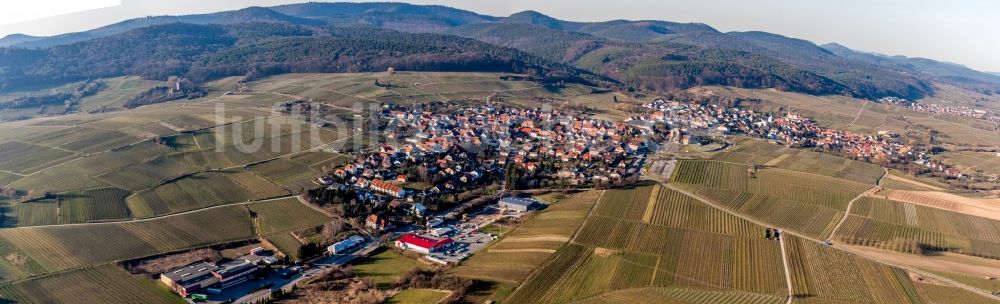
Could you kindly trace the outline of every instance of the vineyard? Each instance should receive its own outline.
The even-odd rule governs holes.
[[[862,183],[870,186],[875,184],[885,172],[882,168],[877,165],[848,159],[825,153],[815,152],[791,148],[765,141],[757,140],[746,140],[738,143],[738,147],[732,150],[718,154],[713,159],[722,161],[749,165],[753,164],[815,174]]]
[[[925,303],[932,304],[970,303],[1000,303],[999,301],[982,296],[956,287],[944,286],[934,284],[916,283],[918,293],[926,300]]]
[[[179,303],[185,303],[182,299],[171,293],[166,289],[156,285],[156,282],[141,278],[134,277],[124,270],[113,265],[95,266],[16,283],[0,285],[0,297],[4,303],[147,303],[151,304],[162,303],[166,304]]]
[[[14,218],[8,218],[6,222],[12,226],[18,226],[22,227],[29,226],[54,225],[59,223],[58,209],[59,205],[57,201],[53,199],[29,201],[15,204],[16,212]]]
[[[232,206],[212,209],[147,221],[69,226],[48,226],[0,229],[0,239],[11,246],[11,251],[35,262],[47,272],[53,272],[91,265],[96,265],[200,246],[248,239],[253,237],[253,232],[246,209],[241,206]]]
[[[1000,221],[884,199],[865,197],[857,201],[852,209],[852,214],[838,232],[838,236],[843,242],[911,253],[920,253],[924,250],[946,250],[969,255],[994,258],[1000,258]]]
[[[320,176],[320,173],[311,169],[307,166],[299,163],[281,158],[262,164],[252,166],[250,170],[254,173],[283,187],[284,188],[294,192],[298,192],[302,189],[308,189],[316,187],[314,180]]]
[[[233,170],[217,172],[201,173],[179,179],[136,194],[128,199],[128,205],[137,218],[143,218],[180,212],[224,204],[257,200],[287,195],[287,191],[247,171]]]
[[[126,197],[130,194],[128,191],[116,188],[102,188],[70,193],[60,194],[59,199],[60,223],[84,223],[94,221],[116,220],[127,219],[131,216],[130,212],[126,203]]]
[[[454,273],[464,276],[509,283],[518,283],[524,280],[531,271],[543,263],[552,255],[551,251],[559,250],[573,235],[587,216],[601,191],[589,191],[576,194],[556,204],[551,205],[511,231],[505,233],[501,239],[469,259],[453,270]],[[605,198],[612,190],[607,190],[604,194]],[[504,250],[516,250],[520,252],[504,252]]]
[[[4,170],[21,174],[29,174],[40,170],[69,160],[75,157],[74,153],[58,149],[45,147],[37,145],[19,142],[7,142],[0,144],[0,170]]]
[[[773,168],[757,170],[752,178],[748,172],[749,167],[741,165],[714,161],[680,161],[673,182],[691,184],[701,187],[696,190],[698,196],[725,206],[730,209],[778,226],[787,228],[814,237],[826,237],[842,217],[850,200],[867,190],[869,186],[861,183],[812,174]],[[720,177],[719,174],[728,174],[728,177]]]
[[[739,291],[672,287],[649,287],[616,291],[607,293],[578,302],[583,304],[612,303],[648,303],[654,300],[660,303],[716,304],[784,304],[786,299],[776,296],[751,293]]]
[[[798,300],[819,301],[842,301],[856,303],[885,303],[890,304],[907,302],[912,303],[922,303],[916,287],[904,270],[870,261],[848,253],[798,238],[790,236],[785,236],[794,295]]]
[[[583,300],[612,291],[646,287],[681,286],[700,288],[739,290],[753,293],[779,296],[785,293],[780,250],[777,241],[765,239],[764,228],[703,204],[672,189],[656,185],[619,190],[608,190],[578,233],[575,242],[565,246],[555,253],[543,267],[538,270],[506,300],[514,303],[529,302],[566,302]]]
[[[296,198],[289,198],[273,201],[253,203],[247,205],[252,212],[256,213],[257,217],[259,233],[263,235],[270,235],[275,233],[292,231],[320,226],[329,220],[328,216],[307,206]]]

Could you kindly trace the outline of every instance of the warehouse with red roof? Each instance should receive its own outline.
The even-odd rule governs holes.
[[[410,233],[412,234],[407,234],[398,239],[395,243],[397,247],[406,250],[411,250],[426,254],[437,251],[444,250],[454,245],[454,241],[450,238],[433,238]]]

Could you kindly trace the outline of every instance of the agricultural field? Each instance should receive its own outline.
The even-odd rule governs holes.
[[[737,164],[703,160],[686,160],[679,162],[673,180],[679,186],[689,188],[699,196],[725,206],[730,209],[778,226],[819,238],[828,236],[846,211],[848,202],[871,187],[862,183],[807,173],[776,168],[758,169],[755,175],[751,177],[747,166]]]
[[[716,154],[713,159],[728,162],[778,168],[827,176],[871,185],[875,185],[884,174],[884,170],[877,165],[848,159],[825,153],[815,152],[787,147],[778,144],[762,140],[747,139],[737,142],[737,148]]]
[[[567,302],[584,300],[610,292],[648,287],[679,287],[736,290],[777,297],[786,293],[783,277],[780,249],[777,241],[765,239],[764,228],[705,205],[674,190],[657,185],[647,185],[628,190],[608,190],[602,197],[574,240],[560,249],[506,300],[511,303],[540,302]]]
[[[124,270],[114,265],[103,265],[71,271],[10,284],[0,285],[0,297],[4,303],[154,303],[172,304],[185,303],[182,299],[154,281],[133,276]]]
[[[328,221],[330,217],[306,205],[294,197],[271,201],[251,203],[247,205],[252,212],[256,213],[259,233],[263,235],[270,235],[276,233],[285,232],[315,227],[323,224]]]
[[[534,269],[540,265],[557,250],[569,241],[586,217],[600,195],[601,191],[589,191],[572,195],[557,203],[548,206],[547,208],[511,230],[507,226],[501,239],[469,259],[453,270],[455,274],[488,281],[510,284],[518,284]]]
[[[130,192],[116,188],[100,188],[77,192],[59,194],[59,209],[60,223],[83,223],[95,221],[118,220],[131,218],[131,214],[126,203],[126,199]]]
[[[383,249],[375,254],[351,264],[357,277],[372,278],[380,289],[388,289],[394,281],[408,271],[414,268],[428,268],[430,267],[420,263],[413,259],[401,255],[387,249]]]
[[[406,289],[393,296],[387,300],[387,303],[394,304],[437,304],[450,294],[448,292],[429,289]]]
[[[319,171],[315,171],[306,165],[283,158],[279,158],[268,162],[251,166],[250,169],[253,173],[275,183],[283,188],[296,193],[300,193],[304,189],[308,189],[318,187],[314,181],[321,175]]]
[[[248,171],[241,169],[230,170],[195,174],[177,179],[148,190],[140,192],[128,198],[128,205],[137,218],[143,218],[192,210],[225,204],[258,200],[290,195],[288,191]]]
[[[877,263],[839,250],[791,236],[784,236],[786,244],[795,302],[812,303],[819,303],[840,301],[854,303],[922,303],[923,298],[918,292],[917,283],[913,282],[905,270]]]
[[[846,243],[870,246],[910,253],[921,253],[925,250],[949,251],[981,257],[1000,258],[1000,221],[981,217],[879,198],[866,197],[855,202],[850,216],[838,232],[838,238]]]
[[[38,145],[20,142],[7,142],[0,144],[0,170],[8,171],[19,174],[28,174],[33,173],[69,160],[77,156],[75,153],[63,149],[47,147]]]
[[[955,287],[936,284],[924,283],[916,283],[918,293],[925,299],[925,303],[936,304],[963,303],[1000,303],[999,301]]]
[[[646,288],[628,289],[606,293],[598,296],[580,301],[577,303],[620,303],[624,304],[633,303],[638,304],[647,303],[652,299],[656,299],[657,303],[679,304],[781,304],[786,302],[784,298],[771,295],[767,295],[738,291],[695,288],[660,287],[648,287]]]
[[[164,86],[167,82],[152,80],[147,80],[140,77],[123,77],[111,78],[102,80],[106,88],[91,96],[86,97],[81,100],[78,111],[86,113],[106,109],[115,109],[122,108],[125,102],[134,97],[144,92],[157,86]]]
[[[1000,176],[1000,157],[994,153],[980,152],[954,152],[948,151],[940,155],[939,159],[947,163],[956,165],[962,172],[978,171],[988,175]]]
[[[25,273],[56,272],[86,266],[97,265],[201,246],[243,240],[253,238],[253,229],[246,209],[242,206],[229,206],[143,221],[65,226],[43,226],[0,229],[0,244],[10,253],[23,257],[22,261],[15,262],[8,260],[0,261],[6,268],[23,268]]]

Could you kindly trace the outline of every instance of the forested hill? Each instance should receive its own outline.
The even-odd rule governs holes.
[[[433,71],[487,71],[522,73],[538,76],[550,81],[607,82],[603,78],[570,66],[550,61],[518,50],[496,46],[470,39],[447,35],[406,33],[369,28],[311,27],[281,23],[254,22],[223,25],[203,25],[175,23],[145,27],[110,36],[42,49],[0,48],[0,84],[10,87],[64,82],[105,77],[136,75],[154,79],[164,79],[173,75],[182,75],[199,82],[226,76],[245,76],[256,77],[287,72],[349,72],[378,71],[393,67],[402,70]]]
[[[208,14],[138,18],[91,30],[48,37],[12,35],[0,40],[0,59],[0,88],[54,80],[84,79],[92,76],[134,74],[157,78],[167,74],[186,73],[196,79],[253,72],[322,71],[331,72],[376,69],[389,65],[416,69],[477,71],[527,71],[569,80],[582,78],[642,89],[667,89],[716,84],[753,88],[773,88],[816,94],[839,94],[871,99],[892,96],[914,99],[935,93],[933,83],[943,82],[989,94],[1000,92],[1000,77],[956,65],[918,58],[877,56],[836,45],[818,46],[812,42],[764,32],[720,32],[706,24],[649,20],[635,21],[577,22],[560,20],[531,10],[500,18],[442,6],[427,6],[398,3],[301,3],[264,8],[258,7]],[[182,30],[175,22],[205,27],[208,32],[188,34],[166,31],[164,37],[155,36],[166,27]],[[400,31],[372,31],[370,37],[330,34],[330,28],[340,28],[340,33],[355,32],[362,28]],[[130,42],[146,53],[119,54]],[[93,53],[89,48],[105,51],[105,55]],[[121,55],[121,60],[110,60],[111,55]],[[81,55],[77,61],[70,55]]]

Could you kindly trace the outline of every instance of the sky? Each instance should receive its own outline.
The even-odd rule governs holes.
[[[963,64],[978,70],[1000,72],[1000,1],[984,0],[933,1],[929,0],[753,0],[621,0],[605,1],[583,0],[401,0],[408,3],[445,5],[489,15],[504,16],[526,10],[534,10],[559,19],[577,21],[603,21],[617,19],[639,20],[644,19],[705,23],[721,31],[764,31],[812,41],[818,44],[836,42],[857,50],[926,58]],[[15,33],[46,35],[85,30],[132,18],[153,15],[171,15],[214,12],[252,6],[265,6],[307,1],[266,0],[30,0],[26,1],[4,1],[0,10],[0,36]]]

